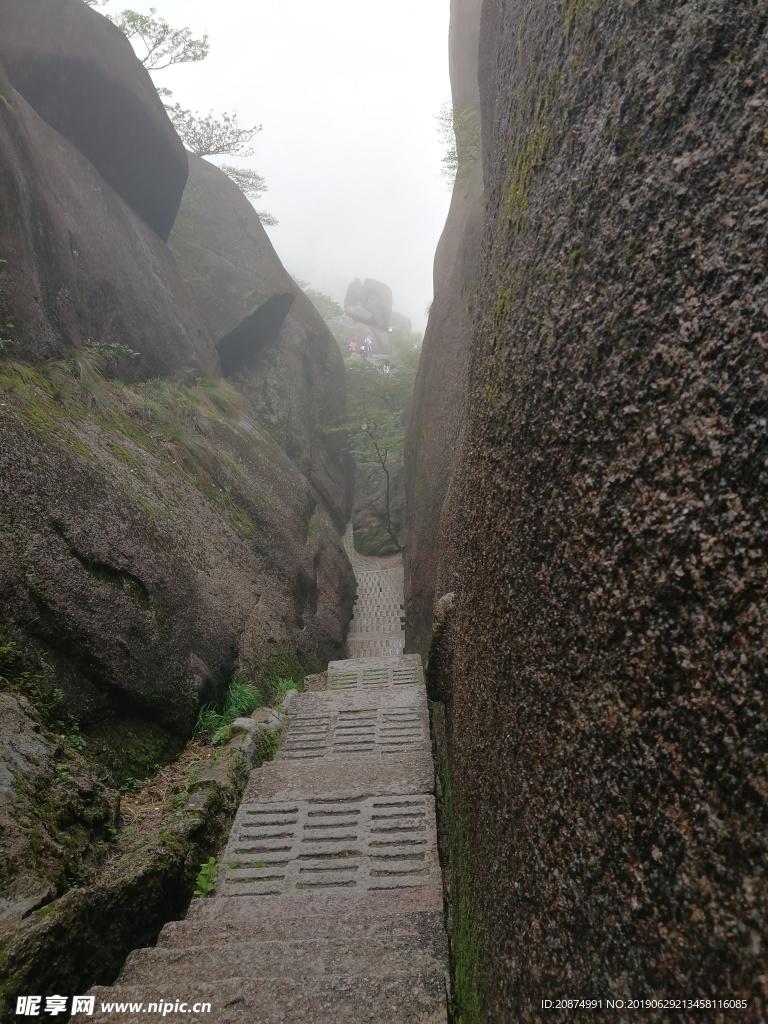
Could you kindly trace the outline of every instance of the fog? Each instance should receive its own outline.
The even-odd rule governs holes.
[[[240,125],[263,124],[249,159],[219,158],[257,171],[267,179],[268,191],[253,204],[272,213],[280,223],[267,231],[287,270],[341,301],[352,277],[375,277],[393,287],[395,308],[411,318],[417,331],[425,327],[425,310],[432,297],[432,260],[448,207],[449,193],[440,172],[443,148],[437,133],[436,114],[450,95],[447,67],[449,0],[290,0],[286,3],[188,0],[152,0],[152,7],[174,27],[189,26],[197,37],[207,31],[211,53],[203,63],[176,66],[152,74],[156,84],[173,90],[173,101],[202,113],[237,110]],[[113,14],[130,5],[147,14],[150,5],[112,1],[100,11]]]

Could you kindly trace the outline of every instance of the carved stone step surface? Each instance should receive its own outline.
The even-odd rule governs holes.
[[[299,971],[303,976],[364,974],[378,976],[400,973],[406,967],[409,972],[423,973],[442,969],[447,955],[447,941],[442,923],[440,929],[423,929],[409,934],[349,937],[277,940],[272,938],[255,941],[229,939],[216,946],[201,944],[180,949],[162,946],[134,951],[127,960],[121,975],[122,985],[142,984],[182,990],[181,982],[200,980],[200,962],[205,962],[205,981],[212,982],[238,976],[249,976],[256,964],[260,978],[275,978],[294,975]]]
[[[168,923],[162,930],[157,947],[181,949],[192,946],[215,946],[230,942],[265,940],[276,942],[292,940],[341,939],[348,943],[366,943],[381,939],[412,939],[418,943],[431,941],[436,934],[445,935],[441,895],[432,889],[420,888],[383,893],[371,892],[342,899],[336,894],[321,894],[328,909],[318,909],[317,896],[302,896],[293,900],[282,897],[252,897],[228,898],[224,905],[219,897],[202,901],[208,913],[196,912],[192,907],[186,920]],[[434,909],[417,909],[426,906]]]

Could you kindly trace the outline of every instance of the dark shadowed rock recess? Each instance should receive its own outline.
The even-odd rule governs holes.
[[[436,541],[435,598],[454,591],[438,615],[431,693],[444,698],[434,716],[443,751],[442,790],[450,847],[453,963],[462,1022],[548,1021],[542,998],[585,997],[605,998],[746,998],[739,1020],[765,1020],[766,812],[766,511],[768,507],[766,213],[768,11],[765,3],[579,2],[485,0],[481,35],[480,80],[487,206],[469,360],[466,426]],[[437,346],[426,348],[418,398],[445,417]],[[729,1021],[733,1010],[681,1008],[674,1019]],[[407,613],[423,616],[418,579],[408,555]],[[412,454],[409,496],[429,490]],[[439,322],[446,300],[438,291],[431,322]],[[574,1010],[568,1020],[595,1020],[593,1012]],[[609,1019],[640,1019],[625,1007]],[[411,523],[408,544],[417,546],[419,528]],[[423,622],[409,638],[422,647]],[[670,1019],[656,1008],[642,1019]]]
[[[342,355],[322,317],[283,267],[251,203],[226,175],[211,163],[189,154],[190,176],[170,242],[186,285],[212,338],[216,341],[225,373],[234,376],[246,393],[251,414],[273,436],[316,487],[341,530],[351,510],[352,477],[339,435],[328,432],[338,421],[346,397]]]
[[[361,462],[355,467],[355,498],[352,515],[357,550],[364,555],[392,555],[403,549],[405,531],[404,466],[395,462],[387,464],[387,476],[379,463]],[[386,497],[389,489],[389,503]],[[389,517],[386,511],[389,505]]]
[[[38,114],[86,156],[104,178],[162,239],[166,240],[175,218],[188,173],[184,147],[174,130],[149,74],[137,59],[130,43],[118,28],[80,0],[4,0],[0,8],[0,58],[15,89],[24,96]]]

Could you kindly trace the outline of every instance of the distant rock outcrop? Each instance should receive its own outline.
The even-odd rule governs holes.
[[[320,492],[340,529],[346,521],[351,504],[351,482],[348,463],[337,435],[329,434],[326,429],[336,424],[344,408],[345,394],[343,359],[331,333],[319,313],[283,267],[252,205],[238,188],[221,170],[203,159],[190,155],[190,176],[170,242],[187,287],[212,338],[217,343],[225,371],[235,375],[245,389],[253,417],[270,431]]]
[[[218,372],[218,356],[184,287],[174,261],[165,244],[120,197],[79,150],[47,124],[12,87],[0,66],[0,233],[0,334],[14,342],[13,355],[36,362],[90,342],[120,344],[140,353],[140,358],[124,363],[124,374],[134,379],[170,374],[189,378]],[[105,21],[78,0],[73,0],[89,18]]]
[[[12,85],[46,122],[76,147],[143,220],[165,241],[175,219],[187,175],[187,163],[183,145],[174,130],[149,75],[137,59],[127,37],[115,26],[80,0],[4,0],[0,7],[0,57]]]
[[[348,287],[345,297],[344,304],[345,313],[354,320],[387,331],[391,325],[392,307],[392,290],[385,284],[373,279],[362,281],[355,279]]]

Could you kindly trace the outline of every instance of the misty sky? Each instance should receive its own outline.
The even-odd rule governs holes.
[[[237,110],[240,125],[263,124],[252,158],[222,161],[251,166],[266,177],[269,191],[254,204],[275,214],[280,224],[267,230],[286,269],[343,302],[346,285],[355,276],[380,278],[393,288],[395,308],[411,318],[417,331],[425,328],[425,308],[432,299],[432,260],[446,214],[450,195],[439,173],[443,151],[434,117],[450,95],[447,67],[449,0],[254,0],[151,0],[147,3],[113,0],[101,11],[113,14],[128,6],[147,14],[151,5],[175,27],[188,26],[198,35],[208,32],[211,53],[204,63],[174,67],[154,74],[155,83],[173,89],[175,102],[201,112]]]

